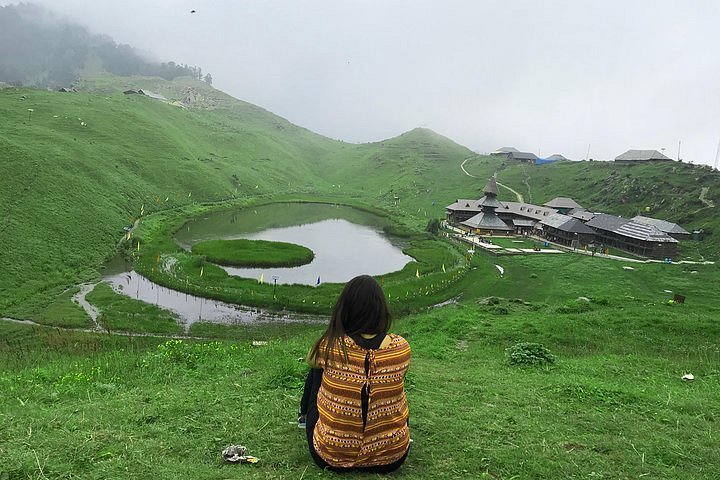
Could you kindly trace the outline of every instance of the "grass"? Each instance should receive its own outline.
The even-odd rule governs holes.
[[[98,324],[107,330],[113,332],[125,332],[171,334],[182,334],[183,330],[174,314],[166,310],[161,309],[151,304],[129,298],[113,291],[107,283],[100,283],[85,297],[88,301],[99,309]]]
[[[238,239],[234,240],[209,240],[195,244],[192,248],[193,254],[207,257],[208,261],[216,264],[241,267],[293,267],[308,264],[314,259],[314,253],[308,248],[303,246],[285,242],[277,242],[258,240]]]
[[[704,479],[714,478],[720,451],[713,427],[719,410],[720,352],[713,340],[720,332],[715,322],[701,319],[701,307],[670,308],[662,318],[651,316],[643,305],[596,306],[589,313],[559,315],[551,308],[501,301],[510,313],[499,317],[492,306],[464,305],[447,307],[397,321],[393,330],[407,337],[414,349],[411,369],[406,380],[414,442],[408,461],[395,476],[399,478],[461,478],[487,476],[491,478],[629,478],[634,477]],[[0,470],[13,479],[32,476],[98,478],[129,476],[140,478],[191,476],[197,478],[225,478],[242,473],[243,478],[335,478],[317,469],[308,458],[303,435],[293,423],[306,367],[300,362],[320,327],[298,327],[290,337],[270,338],[267,346],[252,347],[247,338],[223,342],[156,342],[156,348],[111,346],[75,363],[59,360],[44,362],[42,367],[17,368],[0,373],[0,384],[11,394],[2,396]],[[514,367],[507,363],[504,349],[522,340],[543,343],[558,359],[550,368]],[[220,450],[231,443],[243,443],[261,460],[258,465],[224,466]],[[689,371],[698,379],[688,384],[679,378]],[[32,354],[15,350],[10,355],[24,357]],[[64,346],[53,347],[59,356]]]
[[[202,257],[187,252],[179,247],[173,239],[174,234],[185,223],[190,210],[178,212],[166,212],[144,218],[129,246],[130,251],[135,259],[135,269],[154,282],[179,291],[236,304],[248,305],[277,310],[288,309],[308,313],[329,314],[337,296],[343,288],[341,284],[324,283],[318,286],[295,285],[284,285],[276,289],[269,283],[259,284],[257,280],[231,276],[223,269],[210,263],[205,263]],[[377,279],[383,284],[391,304],[400,315],[433,305],[459,294],[458,283],[467,273],[467,260],[463,255],[464,248],[459,244],[447,242],[423,232],[404,227],[409,245],[403,251],[417,260],[407,264],[402,270],[381,276]],[[172,269],[166,269],[161,266],[170,258],[174,259]]]
[[[28,315],[28,319],[44,325],[48,325],[69,328],[87,328],[92,326],[92,322],[90,318],[81,307],[72,300],[73,296],[79,292],[79,288],[73,287],[53,298],[51,302],[41,309]]]
[[[232,280],[218,268],[202,264],[175,244],[173,234],[186,219],[216,208],[248,207],[276,201],[316,201],[347,204],[384,215],[392,232],[409,238],[406,251],[418,261],[380,279],[398,319],[393,330],[407,337],[413,348],[412,366],[406,382],[412,417],[413,451],[397,478],[716,478],[720,453],[716,429],[720,384],[715,265],[642,265],[578,255],[465,257],[466,248],[420,233],[431,218],[440,218],[455,198],[480,198],[487,178],[498,170],[499,180],[538,204],[557,196],[571,196],[588,208],[628,216],[640,212],[706,231],[703,242],[681,242],[681,253],[692,259],[720,258],[717,209],[698,204],[699,189],[708,188],[707,199],[720,204],[718,172],[676,163],[630,167],[601,162],[558,163],[535,168],[502,165],[498,159],[482,157],[425,128],[363,146],[334,142],[257,108],[185,79],[170,83],[153,79],[102,77],[83,86],[98,93],[61,94],[27,89],[0,90],[0,152],[7,181],[0,182],[0,314],[68,327],[88,327],[88,318],[70,301],[76,284],[98,276],[99,265],[116,252],[122,226],[141,220],[130,242],[138,270],[183,291],[267,307],[327,313],[341,286],[283,288],[274,299],[270,287]],[[336,477],[313,467],[294,421],[305,368],[300,362],[322,326],[268,325],[247,328],[195,323],[189,333],[223,341],[171,341],[127,335],[123,332],[179,333],[181,329],[170,313],[122,296],[101,284],[87,298],[102,310],[103,322],[118,334],[93,334],[0,321],[0,478],[285,478]],[[520,342],[542,343],[557,359],[548,368],[513,367],[506,362],[505,349]],[[201,109],[187,111],[118,91],[137,84],[173,98],[193,86],[205,101]],[[262,460],[259,465],[226,466],[219,460],[222,447],[241,442]],[[157,255],[178,258],[178,278],[160,278]],[[676,292],[687,297],[684,305],[666,303]],[[467,158],[466,169],[478,178],[462,174],[458,165]],[[679,380],[688,371],[696,376],[694,383]],[[458,304],[431,308],[450,297]],[[269,341],[265,347],[251,347],[251,340]],[[494,265],[505,268],[502,279]]]

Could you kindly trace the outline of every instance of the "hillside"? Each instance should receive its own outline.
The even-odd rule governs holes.
[[[124,76],[135,75],[159,76],[169,80],[181,76],[191,75],[195,78],[212,81],[211,75],[204,76],[200,68],[168,62],[155,62],[147,60],[134,48],[128,45],[118,44],[108,36],[93,34],[85,27],[62,18],[38,5],[30,3],[20,3],[16,5],[0,6],[0,45],[12,45],[12,48],[0,48],[0,82],[18,85],[53,88],[68,87],[82,75],[90,72],[105,71]]]
[[[0,239],[4,252],[0,264],[4,274],[0,279],[0,314],[17,314],[37,302],[44,302],[77,281],[92,277],[103,260],[112,255],[122,228],[138,217],[143,207],[145,214],[198,202],[257,199],[320,194],[340,199],[345,196],[366,198],[371,204],[381,202],[398,171],[407,173],[396,182],[396,188],[409,189],[423,171],[432,171],[438,162],[457,164],[469,151],[428,131],[416,132],[385,147],[380,144],[354,145],[333,141],[290,123],[256,106],[236,100],[200,82],[185,78],[170,82],[161,79],[115,78],[104,75],[104,80],[82,88],[100,93],[62,93],[12,88],[0,90],[0,117],[6,120],[0,134],[0,155],[5,175],[0,185]],[[128,85],[151,86],[171,99],[190,88],[203,102],[202,108],[184,109],[143,96],[121,94],[122,87]],[[384,168],[371,162],[384,157],[390,166]],[[466,189],[470,179],[461,179]],[[374,178],[364,176],[370,170]]]

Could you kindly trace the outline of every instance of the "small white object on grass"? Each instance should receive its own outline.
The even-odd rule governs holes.
[[[691,381],[695,379],[694,375],[690,373],[687,373],[681,377],[683,381],[684,380],[687,381]]]
[[[634,270],[634,268],[629,266],[623,266],[622,268],[625,270]]]
[[[252,346],[264,346],[268,345],[268,342],[266,341],[260,341],[254,340],[256,341],[252,341]]]
[[[501,277],[504,275],[504,268],[502,266],[495,264],[497,265],[495,265],[499,272]]]

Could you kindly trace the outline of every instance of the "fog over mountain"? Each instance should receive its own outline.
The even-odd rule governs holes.
[[[213,75],[215,86],[235,96],[257,104],[321,134],[357,143],[389,138],[417,126],[426,126],[483,153],[505,145],[547,156],[558,152],[572,159],[611,159],[630,148],[664,150],[672,158],[682,157],[686,161],[714,165],[720,134],[720,60],[713,45],[720,45],[720,2],[709,0],[604,1],[564,0],[533,1],[441,0],[352,1],[212,0],[35,0],[60,15],[88,26],[91,32],[110,35],[118,43],[132,45],[158,60],[198,65]],[[22,47],[21,41],[0,47],[3,55]]]

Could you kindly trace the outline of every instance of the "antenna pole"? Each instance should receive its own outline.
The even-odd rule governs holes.
[[[585,161],[586,159],[586,162],[589,158],[590,146],[591,148],[590,142],[588,145]]]
[[[678,150],[677,157],[678,163],[680,160],[680,152],[681,144],[681,140],[679,140],[678,143]]]
[[[719,139],[715,157],[714,168],[716,170],[718,170],[718,161],[720,158],[720,141]]]

